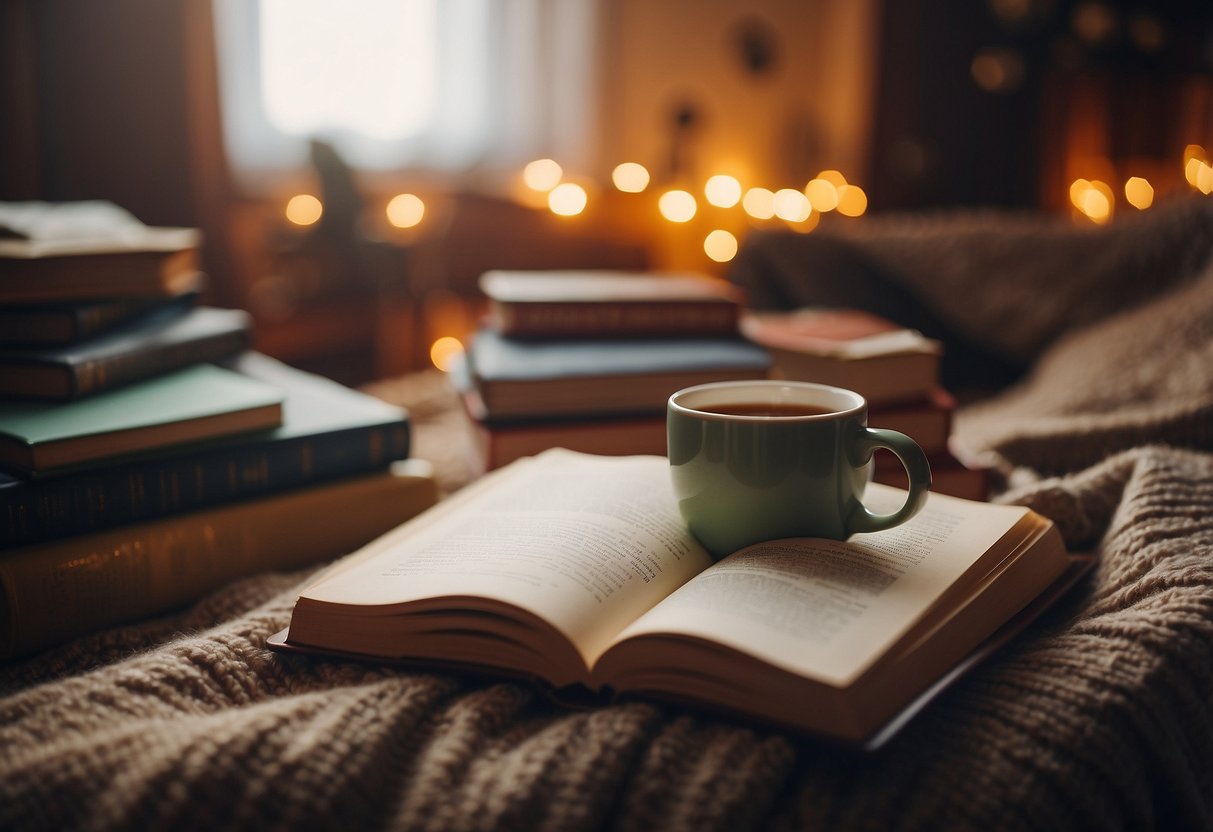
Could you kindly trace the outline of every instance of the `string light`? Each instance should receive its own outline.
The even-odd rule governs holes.
[[[1125,182],[1124,190],[1126,201],[1131,205],[1139,210],[1145,210],[1153,204],[1154,194],[1154,188],[1147,180],[1141,177],[1131,177]]]
[[[722,229],[717,229],[710,232],[705,238],[703,247],[706,255],[715,262],[729,262],[736,256],[738,249],[738,240],[732,233]]]
[[[693,218],[697,211],[697,203],[693,195],[686,191],[677,189],[667,191],[660,196],[658,204],[659,210],[663,217],[672,222],[681,223],[687,222]]]
[[[421,222],[425,213],[425,204],[419,197],[410,193],[403,193],[395,196],[389,201],[386,207],[386,214],[389,221],[393,226],[400,228],[413,228]]]
[[[308,226],[317,222],[323,214],[323,206],[321,202],[316,196],[309,194],[299,194],[290,198],[285,209],[286,217],[291,223],[302,226]]]
[[[616,166],[612,173],[612,182],[619,191],[630,193],[641,193],[648,187],[650,180],[650,173],[643,165],[633,162],[625,162]]]
[[[760,187],[755,187],[746,191],[742,201],[743,210],[751,217],[761,220],[771,219],[775,215],[774,200],[774,193],[768,189]]]
[[[866,213],[868,202],[866,193],[859,185],[845,184],[838,188],[838,203],[837,212],[848,217],[858,217]]]
[[[558,185],[549,191],[548,200],[549,208],[553,213],[563,216],[574,216],[580,214],[586,207],[588,200],[586,192],[581,186],[571,182],[567,182]]]
[[[704,192],[707,200],[713,206],[724,208],[730,208],[736,205],[741,200],[742,190],[740,183],[735,177],[724,174],[717,174],[710,177],[705,184]]]
[[[837,208],[839,199],[837,186],[832,182],[826,179],[818,177],[811,180],[805,187],[804,192],[813,210],[822,213],[829,212]]]
[[[563,175],[563,170],[557,162],[549,158],[545,158],[532,161],[525,166],[523,173],[524,183],[533,190],[543,192],[551,191],[557,186]]]

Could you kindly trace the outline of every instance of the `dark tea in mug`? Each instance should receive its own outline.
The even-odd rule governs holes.
[[[705,405],[698,408],[704,412],[733,416],[776,417],[799,417],[831,414],[837,412],[835,409],[805,403],[789,402],[764,403],[758,402],[740,402]]]

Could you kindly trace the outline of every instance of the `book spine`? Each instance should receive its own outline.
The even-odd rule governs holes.
[[[541,337],[596,334],[656,334],[689,335],[737,334],[739,314],[737,307],[726,304],[653,304],[600,302],[591,304],[500,304],[495,319],[502,334]]]
[[[0,488],[0,549],[94,531],[260,496],[341,477],[374,471],[409,456],[411,435],[408,421],[348,429],[330,433],[262,443],[249,442],[176,456],[146,458],[112,467],[79,472],[44,480],[21,481]]]
[[[429,507],[437,498],[432,477],[380,474],[160,521],[145,523],[54,543],[20,549],[0,557],[0,659],[22,655],[106,627],[169,611],[195,600],[235,579],[266,571],[297,568],[352,551]]]
[[[155,344],[128,353],[87,361],[72,365],[72,397],[79,397],[92,394],[193,364],[222,359],[251,348],[251,331],[243,328],[223,332],[184,342]]]

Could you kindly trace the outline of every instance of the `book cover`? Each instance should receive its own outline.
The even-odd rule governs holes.
[[[11,550],[0,555],[0,659],[23,655],[90,632],[172,610],[193,601],[235,579],[266,571],[295,569],[348,553],[433,505],[438,496],[431,466],[420,460],[410,460],[385,471],[346,478],[284,493],[188,513],[172,518],[132,524],[87,535]]]
[[[87,300],[70,302],[23,304],[0,306],[0,346],[60,346],[76,343],[98,335],[169,305],[187,308],[197,303],[200,292],[190,291],[168,299],[136,297]]]
[[[130,456],[45,479],[32,480],[0,473],[0,548],[63,537],[265,495],[338,478],[376,471],[409,456],[411,435],[407,411],[309,372],[301,371],[253,351],[240,356],[224,365],[233,371],[284,392],[282,424],[265,430],[223,437],[203,443]]]
[[[773,363],[772,376],[844,387],[860,393],[872,404],[922,398],[939,386],[939,367],[943,349],[939,342],[865,311],[845,309],[807,308],[786,312],[748,312],[741,319],[740,330],[746,338],[770,351]]]
[[[572,339],[548,341],[532,341],[506,338],[491,330],[482,330],[474,337],[467,354],[473,383],[480,394],[489,418],[605,413],[663,413],[668,396],[680,388],[707,381],[765,378],[771,363],[767,351],[740,338]]]
[[[1085,567],[1067,553],[1055,524],[1025,507],[973,502],[932,493],[920,514],[896,529],[838,541],[808,538],[761,542],[715,561],[689,534],[679,514],[664,457],[603,457],[553,450],[490,473],[442,503],[333,566],[299,593],[287,631],[270,642],[283,649],[464,668],[536,679],[557,692],[572,688],[599,692],[605,702],[622,695],[666,699],[850,743],[878,743],[944,681],[1023,621],[1026,612]],[[867,499],[892,507],[905,497],[897,490],[871,484]]]
[[[102,199],[64,202],[33,201],[0,203],[0,297],[7,301],[69,300],[137,294],[160,294],[175,273],[194,274],[200,235],[197,229],[147,226],[119,205]]]
[[[629,416],[581,416],[546,418],[519,418],[489,419],[481,396],[471,381],[465,358],[456,358],[447,377],[458,398],[460,416],[465,432],[470,469],[478,475],[496,469],[520,458],[534,455],[551,448],[559,447],[580,452],[607,455],[666,454],[666,419],[664,414]]]
[[[515,271],[493,271],[483,274],[478,285],[488,300],[488,319],[491,327],[502,334],[518,337],[548,337],[736,335],[741,306],[741,290],[726,281],[699,274],[588,270],[535,272]]]
[[[0,349],[0,396],[63,401],[84,397],[193,364],[218,360],[249,349],[252,341],[252,317],[244,310],[168,305],[117,330],[80,343],[61,347]]]
[[[130,453],[170,447],[241,432],[268,428],[281,424],[283,393],[277,387],[210,364],[200,364],[70,403],[0,402],[0,467],[24,476],[47,476],[76,465],[96,463]]]
[[[955,397],[944,388],[935,387],[920,399],[869,403],[868,426],[895,430],[912,437],[927,454],[946,450],[953,426],[953,419],[957,403]]]

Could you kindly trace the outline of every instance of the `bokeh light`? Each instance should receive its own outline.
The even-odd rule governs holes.
[[[704,240],[704,250],[706,255],[715,262],[729,262],[736,256],[738,249],[738,242],[736,237],[727,230],[717,229],[710,232]]]
[[[557,162],[549,158],[545,158],[532,161],[525,166],[523,173],[524,183],[533,190],[543,192],[550,191],[558,185],[563,175],[563,170]]]
[[[762,220],[770,219],[775,215],[774,200],[774,193],[768,189],[760,187],[755,187],[746,191],[742,201],[743,210],[751,217]]]
[[[1153,204],[1154,196],[1154,189],[1147,179],[1140,177],[1131,177],[1125,182],[1124,189],[1126,201],[1134,207],[1140,210],[1145,210]]]
[[[852,217],[858,217],[866,213],[868,202],[866,193],[861,187],[856,185],[847,184],[838,188],[838,201],[837,212],[845,216]]]
[[[403,193],[395,196],[389,201],[386,207],[386,216],[392,225],[399,228],[413,228],[421,222],[425,213],[425,203],[417,196],[410,193]]]
[[[650,173],[643,165],[633,162],[625,162],[616,166],[612,173],[612,182],[619,191],[630,193],[641,193],[648,187],[650,180]]]
[[[672,222],[682,223],[687,222],[694,217],[697,211],[697,203],[694,196],[687,191],[675,189],[663,193],[659,199],[658,206],[663,217]]]
[[[838,204],[838,189],[836,185],[828,180],[819,177],[811,180],[805,187],[804,192],[814,211],[824,213],[834,210]]]
[[[811,213],[811,206],[809,200],[802,191],[786,188],[775,192],[773,200],[774,215],[788,222],[801,222],[808,219]]]
[[[710,177],[705,184],[704,193],[708,202],[714,206],[724,208],[734,207],[741,200],[742,190],[740,183],[735,177],[725,174],[717,174]]]
[[[558,185],[549,191],[548,200],[549,208],[553,213],[563,216],[574,216],[580,214],[586,207],[588,200],[587,193],[581,186],[574,183],[567,182]]]
[[[323,214],[323,206],[321,202],[316,196],[309,194],[299,194],[290,198],[285,209],[285,216],[291,223],[302,226],[308,226],[317,222]]]
[[[435,340],[430,348],[430,358],[435,367],[444,372],[450,370],[456,358],[462,354],[464,349],[462,344],[457,338],[450,336],[444,336]]]

